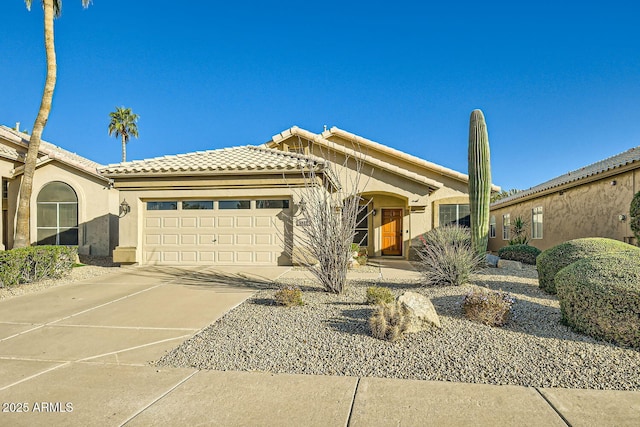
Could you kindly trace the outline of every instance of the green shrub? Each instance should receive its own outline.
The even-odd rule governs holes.
[[[640,349],[640,261],[638,253],[628,251],[594,256],[580,260],[562,269],[556,276],[555,281],[563,322],[575,330],[597,338]]]
[[[58,278],[64,276],[70,272],[77,257],[77,247],[55,246],[33,246],[30,247],[14,249],[0,252],[0,286],[11,286],[23,283],[29,283],[48,278]]]
[[[364,266],[367,264],[368,258],[367,256],[364,255],[356,257],[356,260],[360,266]]]
[[[464,314],[467,319],[491,326],[502,326],[509,320],[511,313],[511,308],[515,300],[510,294],[501,291],[475,290],[465,295],[462,304]]]
[[[538,248],[525,244],[518,244],[503,247],[499,249],[498,256],[503,259],[508,260],[518,261],[523,263],[532,265],[536,265],[536,258],[541,252]]]
[[[296,306],[300,306],[304,305],[302,297],[302,291],[297,287],[287,285],[276,291],[274,297],[277,304],[282,305],[287,307]]]
[[[369,325],[373,336],[378,339],[390,341],[395,341],[403,337],[408,328],[409,320],[406,308],[401,304],[396,301],[390,304],[384,304],[376,308],[369,320]]]
[[[432,230],[424,234],[421,238],[423,247],[416,251],[420,259],[419,264],[427,285],[453,285],[458,286],[468,282],[472,274],[480,269],[484,262],[484,255],[479,255],[472,249],[469,229],[455,226],[444,226]]]
[[[630,226],[636,238],[636,244],[640,246],[640,192],[637,192],[634,196],[630,205]]]
[[[386,287],[381,287],[373,286],[367,288],[366,293],[366,300],[367,304],[374,305],[378,305],[392,303],[395,299],[394,295],[390,289]]]
[[[603,238],[583,238],[581,239],[571,240],[544,251],[538,256],[536,262],[539,278],[539,287],[549,293],[556,294],[554,279],[557,273],[563,268],[581,259],[595,255],[630,251],[640,256],[640,248],[615,240]]]

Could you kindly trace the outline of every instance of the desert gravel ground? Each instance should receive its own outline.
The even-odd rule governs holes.
[[[327,294],[312,280],[279,281],[272,288],[258,291],[255,295],[158,361],[158,365],[205,369],[396,378],[547,387],[630,390],[640,390],[640,352],[599,341],[572,331],[561,323],[558,300],[538,289],[536,268],[526,266],[521,270],[486,269],[474,277],[473,284],[460,287],[426,287],[415,281],[382,280],[378,281],[351,281],[347,291],[341,295]],[[372,285],[389,286],[397,297],[407,290],[418,292],[430,298],[439,313],[442,327],[408,335],[402,340],[392,343],[371,338],[367,321],[374,307],[364,304],[366,287]],[[516,297],[512,319],[505,327],[495,328],[472,322],[463,317],[460,303],[463,297],[474,285],[507,291]],[[275,305],[273,298],[275,290],[284,284],[299,285],[304,293],[305,306],[288,308]]]

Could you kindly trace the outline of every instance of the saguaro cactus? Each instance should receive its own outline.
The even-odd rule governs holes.
[[[489,210],[491,186],[490,156],[488,134],[484,116],[481,110],[477,109],[471,112],[469,134],[468,164],[469,182],[470,212],[472,245],[477,254],[485,255],[487,249],[489,228]]]

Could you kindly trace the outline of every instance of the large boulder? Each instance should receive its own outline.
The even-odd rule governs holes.
[[[431,301],[426,297],[420,294],[413,292],[406,292],[398,298],[398,302],[404,306],[407,312],[407,316],[409,317],[408,326],[406,332],[409,333],[417,332],[435,326],[439,328],[441,327],[440,321],[437,313]]]

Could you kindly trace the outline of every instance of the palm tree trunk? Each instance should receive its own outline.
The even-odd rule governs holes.
[[[14,248],[30,246],[30,204],[34,175],[42,133],[46,125],[51,108],[52,100],[56,82],[56,58],[54,40],[54,15],[53,0],[43,0],[44,14],[44,32],[47,67],[46,79],[43,93],[40,108],[33,127],[23,173],[18,204]]]
[[[124,134],[122,136],[122,162],[126,162],[126,138]]]

